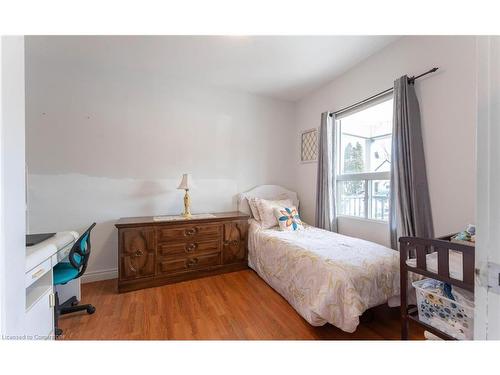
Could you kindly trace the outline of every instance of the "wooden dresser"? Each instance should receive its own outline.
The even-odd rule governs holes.
[[[156,221],[151,217],[122,218],[115,225],[118,229],[118,258],[119,270],[118,291],[122,292],[155,286],[227,272],[239,270],[247,268],[247,246],[248,216],[239,212],[228,212],[226,213],[214,213],[214,218],[180,220],[172,221]]]

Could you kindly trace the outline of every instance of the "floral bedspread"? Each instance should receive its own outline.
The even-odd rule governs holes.
[[[309,226],[297,231],[280,231],[275,228],[263,230],[255,221],[251,219],[249,234],[249,264],[268,284],[285,298],[304,319],[314,326],[321,326],[328,322],[347,332],[354,332],[359,323],[359,316],[369,308],[386,303],[390,296],[399,295],[399,254],[392,249],[367,241],[338,234]]]

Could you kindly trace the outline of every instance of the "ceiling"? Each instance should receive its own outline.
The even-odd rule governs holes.
[[[296,101],[397,39],[397,36],[34,36],[27,38],[27,57],[53,64],[67,64],[94,71],[110,71],[118,69],[153,74],[158,77],[195,81],[200,84],[210,85],[262,95],[290,101]]]

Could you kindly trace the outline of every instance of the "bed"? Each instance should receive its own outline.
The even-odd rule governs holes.
[[[399,254],[392,249],[367,241],[323,230],[306,224],[304,229],[295,232],[281,231],[276,228],[262,229],[256,220],[251,219],[248,232],[249,250],[249,265],[261,278],[286,299],[297,312],[313,326],[319,326],[329,323],[347,332],[354,332],[364,311],[387,302],[389,298],[399,294]],[[288,197],[298,207],[298,201],[296,193],[275,185],[263,185],[242,194],[238,198],[239,210],[248,213],[247,198],[256,197],[267,199]]]

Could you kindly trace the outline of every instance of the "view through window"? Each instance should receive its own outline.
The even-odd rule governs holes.
[[[389,211],[390,175],[392,131],[393,101],[392,95],[383,101],[378,101],[373,105],[341,117],[336,122],[338,144],[337,187],[337,210],[339,215],[353,216],[384,221],[388,221]]]

